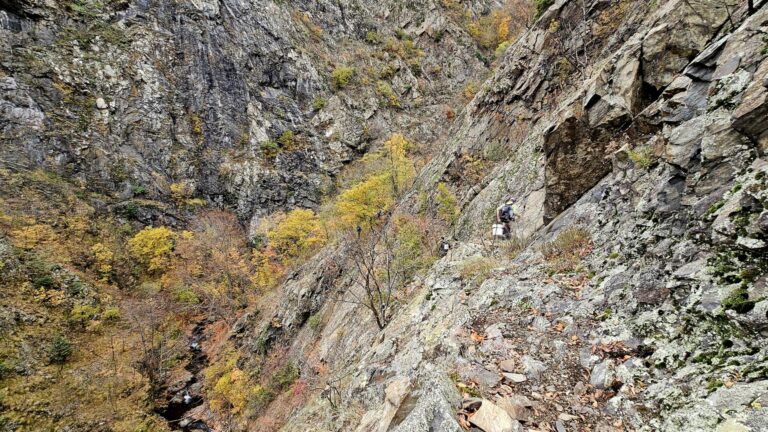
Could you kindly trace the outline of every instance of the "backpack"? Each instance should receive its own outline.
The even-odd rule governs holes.
[[[500,217],[503,223],[504,222],[509,222],[513,220],[514,216],[514,211],[512,205],[507,204],[502,208]]]

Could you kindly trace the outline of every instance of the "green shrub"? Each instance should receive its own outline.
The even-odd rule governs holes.
[[[109,307],[104,310],[102,314],[102,318],[107,321],[119,321],[121,318],[121,314],[119,308],[115,307]]]
[[[128,219],[136,219],[139,213],[139,207],[137,203],[130,201],[117,210]]]
[[[272,161],[280,154],[281,150],[280,146],[275,142],[271,140],[268,140],[261,143],[260,147],[263,157],[267,160]]]
[[[332,72],[332,80],[333,86],[337,89],[342,89],[346,87],[355,74],[355,70],[351,67],[343,66],[337,66]]]
[[[49,289],[53,287],[56,282],[50,274],[44,274],[38,276],[33,279],[32,283],[36,288]]]
[[[147,192],[145,187],[141,185],[136,185],[132,187],[132,191],[134,195],[143,195]]]
[[[400,40],[406,40],[410,41],[414,38],[407,32],[403,29],[397,29],[395,33],[395,36]]]
[[[190,305],[195,305],[200,303],[199,298],[195,292],[188,288],[184,288],[179,290],[175,292],[176,301],[183,304]]]
[[[99,309],[95,307],[90,305],[85,304],[83,305],[78,305],[74,306],[69,315],[69,319],[70,323],[84,325],[88,321],[96,319],[99,315]]]
[[[443,220],[448,223],[453,223],[457,220],[461,210],[458,207],[458,201],[453,193],[448,188],[445,183],[439,183],[436,199],[437,209],[437,215]]]
[[[69,359],[73,352],[73,348],[71,344],[67,339],[60,335],[57,335],[50,344],[48,352],[50,364],[64,364]]]
[[[296,140],[295,133],[290,130],[285,130],[280,136],[277,141],[281,148],[285,150],[292,150],[296,145]]]
[[[715,213],[719,210],[724,206],[726,202],[722,200],[717,202],[716,202],[711,206],[710,206],[705,214],[705,216],[709,216]]]
[[[298,370],[293,363],[289,361],[276,371],[272,379],[272,387],[278,391],[282,391],[292,385],[298,377]]]
[[[554,0],[534,0],[534,5],[535,11],[534,18],[536,19],[540,17],[554,2]]]
[[[510,41],[504,41],[497,46],[494,52],[494,56],[499,59],[504,53],[511,43]]]
[[[754,308],[756,302],[749,299],[749,295],[745,288],[740,287],[735,289],[722,301],[721,305],[724,310],[733,310],[738,313],[746,313],[750,311]]]
[[[393,253],[393,270],[397,273],[402,275],[405,280],[409,280],[418,272],[428,267],[434,262],[435,258],[429,251],[430,247],[427,241],[423,223],[419,224],[417,219],[407,216],[401,216],[395,219],[395,231]]]
[[[386,101],[386,105],[392,107],[400,107],[399,98],[388,83],[384,81],[378,81],[376,85],[376,89],[377,93],[384,97]]]
[[[366,33],[366,37],[365,39],[367,43],[372,44],[379,44],[380,42],[380,38],[378,34],[375,30],[371,30]]]
[[[318,329],[320,325],[321,321],[321,318],[319,313],[318,313],[309,317],[307,321],[307,326],[314,331]]]
[[[13,371],[12,367],[3,360],[0,360],[0,380],[10,375]]]
[[[100,12],[101,4],[100,2],[92,2],[85,0],[78,0],[68,3],[68,7],[71,11],[83,16],[92,18],[97,16]]]
[[[320,96],[318,96],[313,99],[312,103],[312,107],[314,111],[318,111],[325,107],[327,103],[326,99]]]
[[[647,169],[652,166],[654,161],[653,156],[653,152],[651,147],[643,147],[636,150],[628,150],[628,155],[636,167],[643,169]]]

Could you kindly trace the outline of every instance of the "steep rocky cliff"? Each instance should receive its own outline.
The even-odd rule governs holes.
[[[128,202],[139,222],[182,226],[193,211],[162,205],[182,195],[235,210],[244,224],[284,207],[319,207],[323,197],[332,196],[340,170],[394,132],[403,132],[430,155],[390,213],[439,215],[447,196],[455,198],[455,212],[423,230],[437,232],[451,248],[396,289],[388,322],[379,326],[369,307],[361,303],[354,237],[332,241],[289,269],[276,288],[237,313],[237,320],[202,318],[195,328],[185,373],[167,379],[168,406],[180,406],[191,393],[196,407],[173,415],[171,427],[189,430],[384,431],[516,431],[570,430],[768,431],[768,160],[768,10],[761,1],[713,0],[540,0],[540,17],[503,51],[490,76],[462,109],[459,94],[466,84],[485,77],[486,66],[460,17],[481,15],[498,6],[492,2],[303,2],[73,3],[65,7],[34,1],[0,2],[2,31],[2,163],[12,172],[41,166],[90,189],[119,218]],[[245,409],[222,410],[215,398],[220,383],[238,383],[234,375],[215,372],[219,366],[252,376],[271,370],[282,392],[263,401],[251,419]],[[513,240],[492,240],[489,233],[497,205],[511,195],[518,199]],[[353,82],[341,83],[333,70],[354,67]],[[388,38],[416,43],[384,48],[378,38]],[[385,216],[379,236],[396,224]],[[207,376],[195,361],[212,362]],[[366,66],[379,72],[363,76]]]
[[[286,430],[461,430],[454,414],[462,407],[457,387],[492,400],[517,419],[508,430],[763,430],[766,426],[765,277],[765,178],[766,10],[748,16],[747,4],[712,1],[690,2],[558,2],[507,52],[497,71],[463,113],[443,151],[422,171],[415,188],[432,193],[439,181],[449,183],[460,198],[462,212],[453,230],[452,250],[406,289],[397,317],[381,332],[360,323],[366,312],[334,299],[316,269],[308,265],[297,280],[286,283],[287,299],[275,315],[288,335],[295,335],[291,346],[296,358],[318,357],[333,370],[324,394],[302,410]],[[519,238],[512,246],[487,240],[494,208],[510,194],[519,197],[522,216],[515,226]],[[482,157],[502,146],[504,158],[486,159],[491,172],[470,180],[467,159]],[[322,331],[304,327],[302,317],[319,312],[324,318]],[[575,252],[567,252],[570,236],[582,239]],[[471,271],[478,262],[486,263],[486,272]],[[353,411],[360,418],[342,423]],[[550,252],[563,248],[567,259]]]
[[[456,96],[460,89],[487,70],[465,30],[447,15],[447,10],[430,1],[412,5],[369,2],[179,2],[16,2],[3,2],[2,17],[3,125],[2,158],[10,166],[23,168],[42,167],[77,180],[94,191],[116,193],[122,198],[169,198],[172,183],[183,185],[186,194],[235,208],[242,219],[287,206],[317,207],[341,167],[393,131],[407,130],[420,142],[436,142],[440,138],[446,110],[458,109]],[[351,67],[354,75],[344,91],[330,77],[336,67]],[[376,79],[386,80],[390,95],[377,94]],[[490,2],[477,1],[467,7],[481,12]],[[415,37],[418,41],[403,48],[399,45]],[[294,133],[290,140],[279,140],[287,132]]]

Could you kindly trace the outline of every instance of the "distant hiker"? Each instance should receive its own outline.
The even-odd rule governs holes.
[[[497,223],[503,225],[503,239],[511,239],[511,224],[517,217],[515,209],[515,204],[516,200],[514,197],[510,197],[506,202],[498,207],[496,211],[496,219]]]
[[[440,243],[439,249],[438,252],[438,257],[442,258],[442,257],[446,256],[448,252],[450,249],[450,244],[446,239],[442,239]]]

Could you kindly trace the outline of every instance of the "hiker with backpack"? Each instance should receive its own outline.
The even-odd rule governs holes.
[[[503,238],[508,241],[511,237],[511,224],[516,218],[516,212],[514,206],[516,200],[514,197],[510,197],[506,202],[497,208],[496,213],[496,219],[497,223],[503,225]]]

